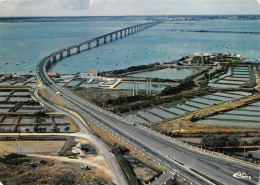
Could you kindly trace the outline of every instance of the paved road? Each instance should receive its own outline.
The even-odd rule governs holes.
[[[153,185],[162,185],[163,184],[173,177],[175,175],[171,172],[168,172],[164,174],[157,180],[156,180],[152,183],[150,184]]]

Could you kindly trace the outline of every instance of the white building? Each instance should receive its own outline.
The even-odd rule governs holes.
[[[96,78],[98,75],[98,70],[94,69],[92,70],[86,70],[84,74],[83,73],[84,78]]]

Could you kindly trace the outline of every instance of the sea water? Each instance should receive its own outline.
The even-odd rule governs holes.
[[[163,23],[130,36],[113,42],[70,57],[56,63],[49,71],[64,73],[70,73],[83,72],[87,69],[97,69],[100,71],[104,71],[124,68],[135,65],[147,64],[157,62],[168,62],[186,55],[197,52],[226,52],[243,54],[247,61],[255,61],[260,59],[260,34],[215,33],[185,32],[176,31],[176,32],[166,31],[170,29],[183,30],[197,30],[228,31],[245,31],[258,32],[260,29],[260,24],[258,20],[214,20],[208,21],[180,22],[184,24]],[[140,23],[142,22],[52,22],[14,23],[0,23],[0,73],[28,73],[31,71],[35,72],[36,64],[45,56],[58,50],[122,28]]]

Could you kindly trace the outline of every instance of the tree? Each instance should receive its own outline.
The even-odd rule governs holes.
[[[250,143],[251,143],[251,145],[255,146],[260,145],[260,137],[255,137],[253,138],[252,139]]]

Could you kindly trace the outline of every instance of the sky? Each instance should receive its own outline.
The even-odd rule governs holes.
[[[245,14],[260,14],[260,0],[0,0],[0,17],[21,16],[105,16],[140,15],[205,15]]]

